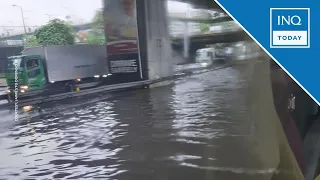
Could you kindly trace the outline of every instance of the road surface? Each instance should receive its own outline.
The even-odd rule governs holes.
[[[1,122],[0,131],[0,179],[56,179],[60,178],[81,179],[91,179],[148,180],[153,179],[166,180],[170,179],[199,180],[227,180],[231,179],[244,180],[254,180],[261,179],[274,173],[274,169],[256,169],[252,166],[254,154],[247,152],[251,142],[248,137],[252,132],[252,119],[246,117],[247,108],[245,94],[247,90],[247,80],[250,75],[251,69],[241,65],[239,66],[212,70],[194,75],[180,78],[173,85],[157,88],[118,93],[107,97],[101,96],[98,101],[85,103],[79,106],[71,106],[79,102],[67,102],[53,105],[52,109],[60,107],[60,111],[46,115],[28,118],[14,123],[11,111],[0,111]]]

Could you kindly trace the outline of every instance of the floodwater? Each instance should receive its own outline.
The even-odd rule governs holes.
[[[252,157],[247,153],[246,138],[251,132],[251,121],[245,117],[246,101],[244,94],[246,90],[246,79],[250,70],[243,68],[228,67],[177,79],[173,85],[153,89],[137,90],[129,92],[122,92],[100,101],[84,104],[80,106],[64,108],[53,114],[25,119],[14,123],[12,116],[5,116],[7,111],[0,112],[1,121],[0,132],[0,179],[93,179],[146,180],[154,179],[159,180],[177,179],[192,180],[229,180],[233,179],[242,180],[260,179],[262,175],[273,170],[256,170],[248,165]]]

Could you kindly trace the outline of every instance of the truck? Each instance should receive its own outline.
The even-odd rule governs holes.
[[[196,51],[196,62],[199,63],[207,63],[211,64],[215,59],[215,49],[213,48],[202,48],[204,49],[200,49]]]
[[[106,47],[101,45],[51,45],[49,46],[38,47],[26,49],[21,55],[8,57],[6,67],[5,77],[8,85],[8,98],[13,97],[14,92],[18,90],[18,94],[25,96],[38,94],[41,93],[57,93],[75,91],[81,88],[89,88],[98,86],[110,75],[108,65]]]
[[[263,50],[253,41],[240,41],[238,42],[219,44],[216,47],[216,51],[215,57],[216,55],[216,60],[221,60],[226,62],[231,60],[236,61],[246,60],[250,59],[259,58],[263,54]]]

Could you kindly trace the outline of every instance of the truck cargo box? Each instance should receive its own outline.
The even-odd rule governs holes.
[[[25,50],[24,55],[38,55],[42,56],[45,60],[45,65],[49,82],[54,82],[70,80],[80,78],[84,78],[93,77],[96,75],[105,75],[109,73],[109,68],[108,68],[106,47],[102,45],[52,45],[50,46],[38,47]]]

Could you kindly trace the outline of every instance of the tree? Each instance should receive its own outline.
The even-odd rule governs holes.
[[[98,33],[94,31],[90,31],[89,33],[88,31],[87,38],[87,43],[90,44],[97,44],[102,45],[106,43],[105,36],[103,33]]]
[[[52,20],[47,24],[43,26],[36,30],[34,34],[36,38],[36,39],[40,45],[71,45],[75,43],[75,40],[73,30],[71,26],[65,22],[61,20],[57,19],[53,19],[55,20]]]
[[[97,44],[102,45],[106,43],[105,35],[104,30],[104,22],[103,11],[104,10],[101,9],[97,10],[91,22],[92,26],[92,30],[90,30],[87,34],[86,40],[87,39],[85,43],[92,44]]]
[[[98,30],[103,30],[104,28],[104,22],[103,11],[104,10],[100,9],[98,10],[97,10],[92,20],[92,25],[93,29]]]
[[[34,35],[26,35],[28,36],[24,36],[24,41],[25,45],[24,43],[24,48],[30,48],[40,46],[40,44],[37,39]]]

